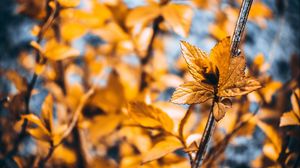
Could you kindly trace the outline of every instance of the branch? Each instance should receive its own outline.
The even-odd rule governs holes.
[[[201,161],[202,161],[205,154],[206,149],[214,130],[215,122],[215,120],[213,114],[213,109],[216,101],[214,100],[213,100],[209,115],[201,140],[199,147],[197,151],[195,159],[192,165],[192,168],[197,168],[201,166]]]
[[[235,26],[235,28],[231,41],[231,56],[238,56],[240,51],[239,52],[239,47],[240,43],[244,30],[248,17],[251,7],[253,0],[243,0],[241,6],[239,13],[239,16]]]
[[[49,6],[48,15],[43,23],[38,35],[37,43],[40,43],[42,40],[44,36],[44,35],[51,26],[53,23],[59,10],[57,7],[58,2],[56,1],[58,0],[54,0],[55,5],[53,10],[51,11]],[[24,97],[25,101],[25,114],[29,114],[30,112],[29,106],[30,102],[31,94],[38,77],[38,75],[34,72],[33,76],[27,87],[27,91]],[[22,125],[22,127],[19,135],[17,139],[14,144],[13,148],[8,154],[6,157],[12,157],[17,153],[19,145],[25,136],[26,134],[26,128],[28,124],[28,123],[27,119],[25,119]],[[42,60],[40,51],[36,50],[36,63],[46,63],[46,60]],[[48,5],[50,1],[50,0],[48,0],[47,3]]]
[[[146,80],[147,74],[148,73],[144,70],[144,66],[148,64],[148,63],[152,57],[153,53],[153,46],[156,35],[159,33],[159,25],[163,20],[164,19],[160,16],[154,20],[152,28],[153,29],[153,33],[149,44],[147,50],[146,55],[145,57],[141,59],[141,64],[143,68],[141,75],[141,82],[140,89],[138,90],[143,91],[148,85]]]
[[[231,43],[231,56],[234,57],[234,56],[238,56],[240,52],[239,47],[242,35],[243,35],[244,30],[253,0],[243,0],[240,10],[239,15],[232,38]],[[213,114],[213,107],[215,103],[216,99],[216,97],[213,101],[210,112],[205,128],[198,150],[196,154],[196,157],[192,166],[192,168],[197,168],[201,166],[201,161],[203,160],[206,150],[208,144],[211,136],[212,136],[214,130],[215,120]]]
[[[234,130],[233,130],[222,139],[224,140],[222,140],[212,147],[208,153],[206,158],[203,164],[206,166],[210,167],[211,162],[216,161],[220,155],[220,154],[224,152],[231,138],[242,128],[247,125],[252,118],[257,114],[261,106],[261,103],[255,110],[251,116],[243,121],[242,121],[238,124],[237,125]]]

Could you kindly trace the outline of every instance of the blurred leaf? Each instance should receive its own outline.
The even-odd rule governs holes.
[[[45,99],[42,105],[41,114],[42,121],[44,122],[45,126],[50,133],[52,133],[54,129],[53,118],[53,98],[50,93],[49,95],[48,93],[48,95]]]
[[[44,125],[44,124],[40,119],[39,117],[33,114],[28,114],[26,115],[22,115],[23,120],[24,119],[26,119],[30,122],[38,126],[37,128],[28,128],[27,130],[32,136],[37,138],[38,139],[42,140],[47,141],[49,142],[51,139],[51,135],[50,133]]]
[[[13,82],[13,83],[18,91],[21,92],[25,92],[27,89],[27,82],[25,78],[23,77],[18,73],[15,71],[9,70],[4,73],[4,74],[6,78],[12,82]],[[2,71],[1,74],[2,76]]]
[[[271,126],[263,122],[258,119],[256,119],[257,126],[263,131],[272,143],[274,145],[276,152],[277,156],[276,154],[277,158],[281,150],[282,142],[282,141],[279,135],[275,129]]]
[[[167,154],[172,152],[183,147],[180,141],[175,137],[171,136],[167,136],[162,140],[157,143],[151,148],[149,152],[147,152],[145,156],[143,158],[143,163],[149,162],[160,158],[166,155]]]
[[[45,57],[51,60],[58,61],[58,60],[62,60],[68,58],[75,57],[80,55],[80,52],[78,50],[64,44],[57,43],[56,40],[51,40],[46,43],[44,53]]]
[[[79,5],[80,4],[80,0],[58,0],[59,4],[63,7],[70,8],[71,7],[75,7]]]
[[[225,115],[225,105],[222,103],[216,103],[213,108],[213,114],[215,118],[216,121],[218,121],[222,119]]]
[[[129,13],[126,19],[126,26],[128,27],[132,27],[140,24],[141,25],[145,26],[155,19],[157,17],[160,15],[160,9],[158,5],[152,5],[150,6],[144,6],[135,8],[131,11]]]
[[[214,97],[213,93],[213,89],[211,86],[204,83],[194,82],[186,82],[178,87],[174,93],[173,93],[171,101],[174,103],[183,104],[189,104],[202,103]]]
[[[134,120],[142,126],[152,128],[162,128],[167,131],[170,132],[172,132],[174,126],[173,123],[172,119],[165,113],[159,109],[150,105],[148,105],[143,102],[131,102],[130,101],[128,111],[129,109],[129,114],[132,118]]]
[[[162,7],[162,15],[166,21],[171,27],[174,31],[176,33],[184,37],[186,37],[188,34],[190,29],[193,13],[192,9],[189,6],[185,5],[173,4],[169,4],[167,5]]]

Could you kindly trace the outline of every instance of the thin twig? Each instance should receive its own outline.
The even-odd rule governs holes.
[[[248,17],[251,7],[253,0],[243,0],[239,13],[239,16],[235,26],[235,28],[231,41],[231,56],[238,56],[239,54],[239,47],[240,43],[245,27]]]
[[[220,154],[224,152],[226,148],[227,145],[232,137],[242,128],[247,125],[252,118],[257,114],[261,106],[261,103],[255,110],[251,116],[238,124],[237,125],[235,129],[230,132],[230,133],[226,135],[224,139],[211,148],[207,155],[203,164],[204,164],[209,167],[211,162],[216,160]]]
[[[206,149],[214,130],[215,122],[215,120],[213,114],[213,110],[215,103],[215,99],[212,103],[212,104],[209,115],[201,140],[199,147],[197,151],[195,159],[192,165],[192,168],[196,168],[200,167],[202,161],[205,154]]]
[[[48,16],[45,20],[40,31],[39,32],[37,40],[37,43],[40,43],[42,40],[44,36],[44,35],[51,26],[53,23],[56,17],[55,18],[57,11],[58,13],[58,9],[55,7],[52,12],[48,12]],[[25,101],[25,114],[29,114],[30,113],[30,109],[29,109],[31,94],[38,77],[38,75],[34,72],[33,76],[27,87],[27,92],[26,92],[24,97]],[[15,155],[17,153],[19,145],[25,136],[26,134],[26,128],[28,124],[28,123],[27,119],[25,119],[22,125],[22,127],[19,135],[15,142],[13,147],[11,151],[8,153],[7,157],[11,157]],[[41,61],[41,56],[40,51],[36,50],[36,63],[41,63],[39,62],[46,63],[46,60]],[[54,1],[57,6],[57,0],[54,0]],[[49,0],[47,2],[47,4],[51,1]]]
[[[55,149],[54,144],[53,146],[53,142],[52,141],[48,152],[45,158],[41,159],[38,164],[38,166],[39,168],[43,168],[48,160],[50,159]]]
[[[140,91],[143,91],[148,85],[146,79],[147,81],[147,72],[144,70],[145,64],[146,66],[151,59],[153,54],[153,46],[155,38],[159,32],[159,25],[163,20],[164,19],[160,16],[154,20],[152,28],[153,29],[153,33],[149,44],[147,50],[145,57],[141,59],[141,64],[143,68],[141,75],[141,80]]]
[[[231,57],[238,56],[240,52],[239,47],[240,43],[244,30],[248,17],[252,3],[253,0],[243,0],[240,10],[238,19],[236,23],[235,29],[232,37],[230,49],[231,49]],[[197,168],[201,166],[201,163],[205,155],[205,152],[211,136],[212,136],[214,128],[215,122],[215,120],[213,114],[213,107],[217,99],[215,98],[213,101],[208,119],[206,125],[197,153],[196,152],[196,157],[193,163],[192,168]]]
[[[184,146],[186,148],[188,148],[188,146],[186,146],[185,139],[183,132],[184,132],[184,128],[185,124],[192,113],[194,106],[195,105],[190,105],[187,111],[184,116],[180,122],[178,131],[179,133],[179,138],[181,142]],[[193,158],[191,154],[192,153],[188,153],[188,155],[190,162],[191,166],[193,163]]]

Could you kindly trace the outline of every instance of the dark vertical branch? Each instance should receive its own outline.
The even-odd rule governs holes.
[[[59,10],[60,9],[55,8],[52,12],[51,7],[47,6],[47,15],[43,23],[40,31],[37,37],[37,43],[40,43],[42,40],[46,32],[52,25],[54,21]],[[35,72],[34,72],[33,76],[29,83],[27,87],[27,92],[26,92],[24,97],[25,103],[25,114],[29,114],[30,113],[30,109],[29,109],[31,94],[37,80],[38,76]],[[26,128],[28,124],[28,121],[25,119],[22,125],[22,127],[19,135],[17,139],[14,144],[13,149],[8,153],[7,157],[12,157],[17,153],[18,147],[21,142],[25,136],[26,134]],[[46,59],[42,59],[40,51],[36,50],[36,54],[35,55],[36,59],[36,63],[46,63]],[[54,1],[56,5],[58,4],[57,0],[54,0]],[[47,0],[47,5],[49,4],[50,0]]]
[[[148,47],[147,50],[146,55],[145,57],[141,59],[141,63],[142,67],[144,67],[150,60],[153,54],[153,46],[155,38],[159,32],[159,25],[163,20],[164,19],[160,16],[154,20],[152,28],[153,29],[153,33]],[[143,89],[147,87],[147,80],[146,82],[147,73],[143,68],[142,72],[141,76],[141,80],[140,91],[145,90]]]
[[[243,0],[240,10],[238,19],[236,23],[235,28],[231,41],[231,56],[235,56],[239,55],[239,45],[243,34],[248,17],[251,7],[253,0]]]
[[[198,150],[196,154],[195,160],[192,166],[192,168],[196,168],[200,167],[202,161],[205,154],[206,149],[214,130],[215,122],[215,120],[213,114],[213,110],[215,103],[215,99],[212,103],[212,104],[209,115],[201,140]]]
[[[248,17],[252,3],[253,0],[243,0],[240,10],[239,15],[232,38],[231,43],[231,57],[238,56],[240,51],[239,48],[240,43],[244,30]],[[192,166],[192,168],[197,168],[201,166],[201,163],[205,155],[206,149],[209,142],[210,138],[212,135],[214,130],[215,120],[213,114],[213,108],[217,99],[216,96],[212,104],[208,120],[207,121],[206,125],[198,150],[196,154],[196,157]]]

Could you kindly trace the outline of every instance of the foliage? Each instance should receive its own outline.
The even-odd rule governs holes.
[[[202,163],[203,168],[221,166],[229,158],[224,151],[234,145],[237,139],[241,137],[253,140],[258,133],[262,132],[264,136],[261,140],[261,153],[253,160],[249,160],[249,167],[286,166],[299,166],[299,153],[297,149],[299,137],[300,116],[299,109],[299,65],[291,64],[292,74],[291,79],[285,83],[272,79],[268,72],[270,65],[263,54],[259,54],[251,61],[243,51],[237,56],[231,56],[231,40],[229,36],[233,33],[241,1],[237,0],[223,8],[220,1],[195,0],[181,3],[167,0],[148,0],[141,6],[130,8],[122,0],[29,0],[18,2],[18,12],[37,21],[31,32],[36,39],[30,42],[31,49],[22,51],[17,59],[25,73],[12,69],[0,68],[1,82],[5,81],[14,89],[1,93],[0,165],[6,167],[143,167],[184,168],[195,164],[196,156],[201,146],[201,138],[206,136],[205,125],[212,114],[216,129],[211,137],[211,142]],[[208,54],[198,47],[187,42],[194,14],[198,10],[212,11],[217,16],[214,24],[209,26],[209,36],[218,41]],[[253,4],[248,20],[263,29],[267,28],[266,22],[273,17],[272,10],[260,0]],[[178,60],[172,59],[176,70],[169,70],[165,41],[167,35],[185,39],[177,44],[181,47],[181,56]],[[79,48],[77,44],[90,37],[97,40],[93,43],[85,42],[83,48]],[[168,94],[170,89],[175,90],[172,95]]]

